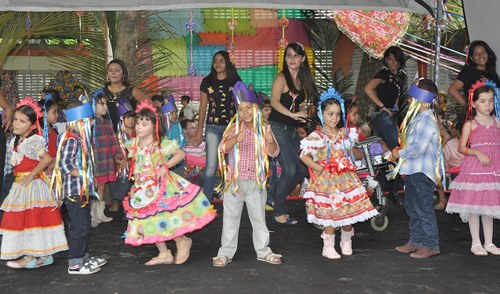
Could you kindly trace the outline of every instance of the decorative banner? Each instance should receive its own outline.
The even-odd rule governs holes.
[[[406,12],[392,11],[347,10],[335,10],[333,14],[334,19],[339,29],[368,54],[373,57],[380,59],[387,48],[399,42],[399,39],[406,33],[410,20],[410,14]]]

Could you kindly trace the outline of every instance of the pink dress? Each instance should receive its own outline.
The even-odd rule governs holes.
[[[450,187],[452,191],[447,205],[446,212],[451,213],[459,213],[463,221],[467,222],[470,214],[486,215],[495,218],[500,219],[500,129],[498,120],[487,126],[481,125],[477,120],[473,120],[477,126],[471,133],[470,138],[470,148],[482,151],[490,158],[491,164],[488,166],[482,165],[477,157],[466,155],[462,163],[459,174],[451,184]]]

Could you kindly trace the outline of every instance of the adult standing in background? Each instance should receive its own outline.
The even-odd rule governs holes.
[[[375,133],[383,139],[391,150],[399,145],[398,140],[398,130],[396,112],[398,105],[396,105],[401,98],[402,91],[407,81],[407,75],[404,69],[405,67],[406,58],[400,47],[392,46],[385,51],[383,61],[383,67],[377,73],[373,79],[366,85],[364,90],[367,95],[376,105],[376,115],[372,122]]]
[[[467,97],[469,89],[477,80],[490,79],[498,86],[500,81],[496,69],[496,55],[487,43],[481,40],[476,40],[471,43],[469,47],[466,59],[466,63],[456,78],[449,87],[448,92],[453,99],[460,105],[465,107],[467,103],[467,99],[463,97],[459,90],[463,89],[464,91],[465,97]]]
[[[149,99],[142,91],[131,85],[128,79],[129,77],[125,62],[119,59],[114,59],[109,62],[107,70],[107,82],[103,90],[106,97],[109,114],[113,124],[114,131],[116,132],[118,123],[120,119],[117,109],[118,105],[118,101],[122,98],[126,98],[130,103],[133,109],[135,109],[137,103],[139,103],[145,99]]]
[[[10,129],[12,122],[12,109],[6,97],[2,91],[0,91],[0,106],[3,111],[1,115],[2,123],[0,129],[0,192],[2,192],[3,187],[4,173],[6,149],[6,131]],[[3,199],[0,199],[0,204],[2,203]],[[1,80],[0,85],[1,87]]]
[[[212,65],[210,74],[203,79],[200,86],[200,99],[201,97],[199,112],[198,129],[195,135],[187,144],[197,146],[202,142],[203,127],[206,122],[205,138],[206,146],[206,162],[205,175],[203,181],[203,192],[211,202],[213,195],[215,178],[215,174],[218,168],[218,148],[224,132],[229,122],[236,112],[233,100],[233,94],[232,90],[235,83],[241,79],[234,64],[231,62],[228,51],[218,51],[213,55]]]
[[[300,123],[306,119],[305,105],[306,97],[313,102],[318,96],[318,92],[310,69],[305,50],[302,44],[298,43],[291,43],[285,48],[283,63],[283,70],[276,77],[273,82],[271,96],[271,103],[272,109],[269,119],[272,131],[280,148],[280,152],[278,156],[278,160],[282,170],[280,178],[277,182],[275,193],[269,196],[274,203],[274,219],[277,223],[289,225],[294,225],[298,221],[288,216],[285,204],[285,199],[294,188],[298,184],[306,177],[308,172],[306,167],[301,161],[298,153],[300,145],[300,138],[296,130]]]

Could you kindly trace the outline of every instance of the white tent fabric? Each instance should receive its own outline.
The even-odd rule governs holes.
[[[162,10],[175,9],[198,8],[226,7],[243,8],[306,9],[333,9],[337,10],[344,9],[391,10],[400,10],[421,13],[428,13],[425,8],[413,0],[358,0],[354,1],[344,0],[274,0],[264,1],[260,0],[248,1],[220,0],[124,0],[80,0],[76,1],[60,0],[0,0],[0,11],[45,11],[49,12],[56,11],[113,11],[136,10]],[[435,7],[433,0],[421,0],[431,7]]]

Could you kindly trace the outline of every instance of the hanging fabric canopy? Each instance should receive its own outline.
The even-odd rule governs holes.
[[[359,0],[355,1],[341,0],[313,0],[305,1],[301,0],[273,1],[261,1],[257,0],[253,1],[240,2],[232,0],[186,0],[182,1],[166,0],[82,0],[78,1],[56,0],[1,0],[0,5],[0,11],[76,11],[113,11],[136,10],[161,10],[195,8],[228,7],[262,8],[289,9],[353,9],[358,10],[362,9],[371,10],[396,10],[420,13],[429,13],[429,7],[435,7],[435,1],[431,0]]]

